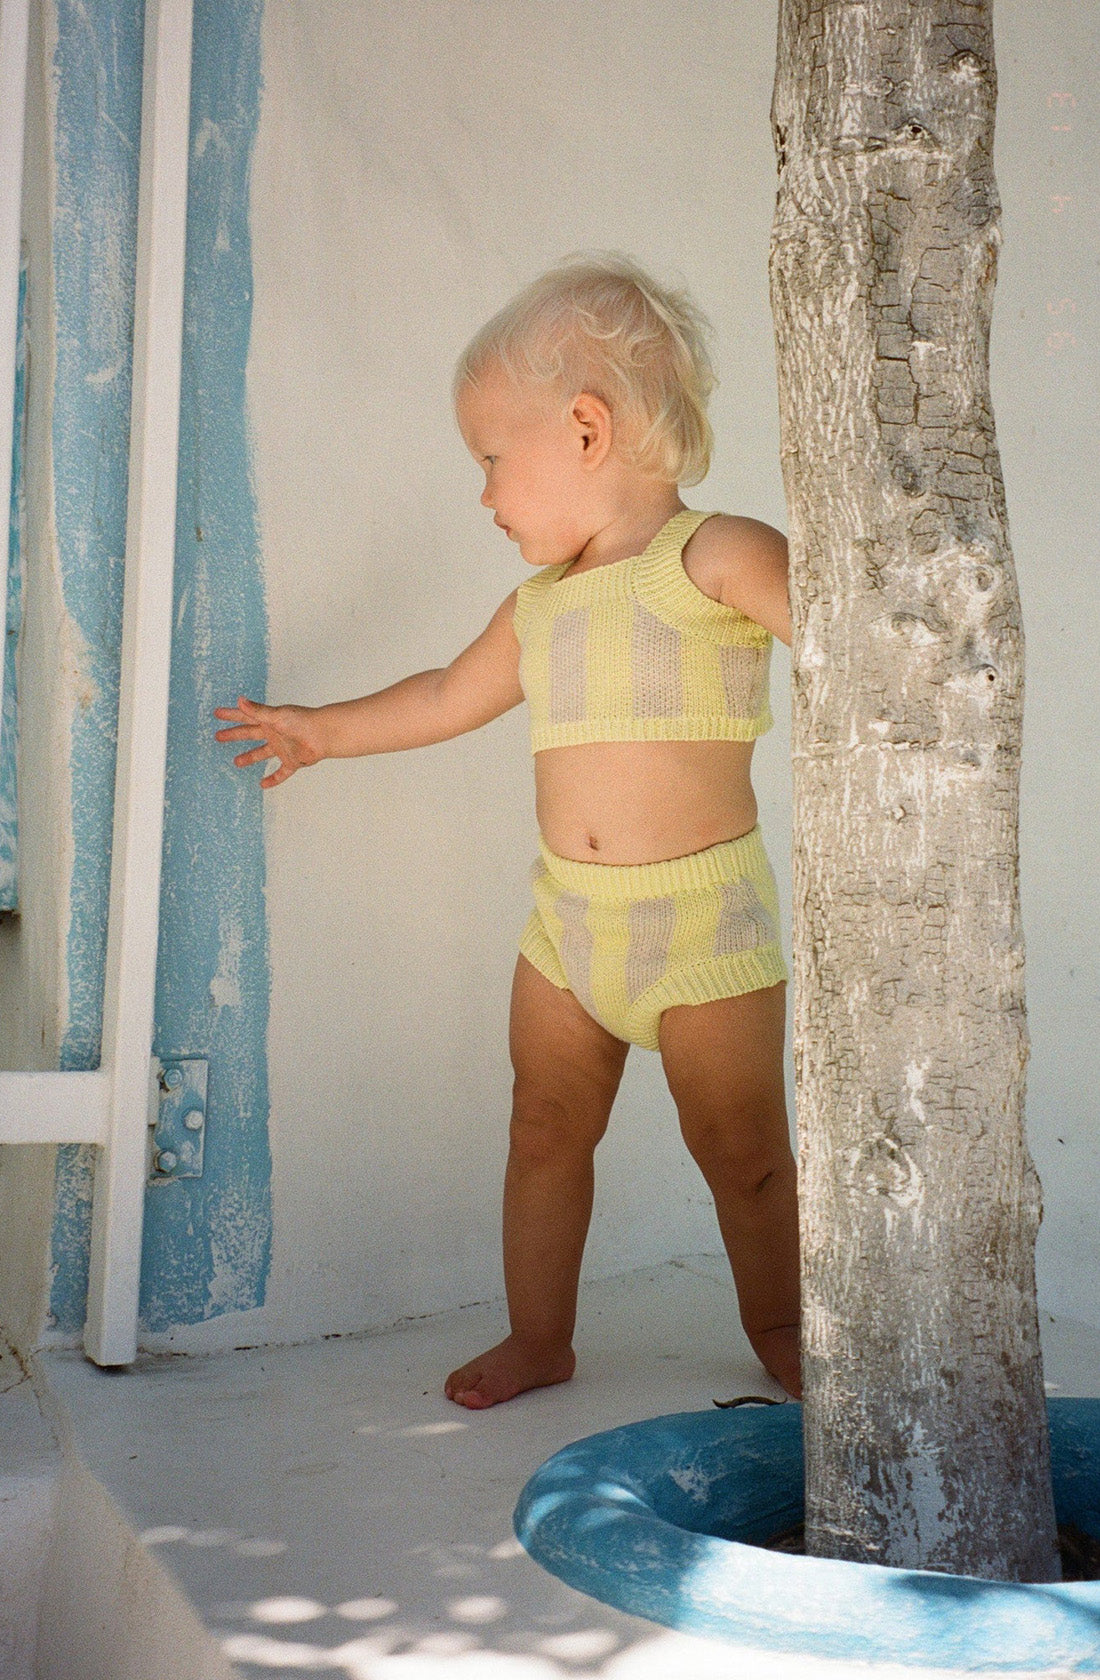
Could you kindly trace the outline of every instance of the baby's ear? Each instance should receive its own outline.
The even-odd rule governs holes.
[[[583,390],[574,400],[570,412],[570,417],[580,438],[586,465],[594,466],[600,464],[610,451],[614,430],[611,412],[605,401],[593,393]]]

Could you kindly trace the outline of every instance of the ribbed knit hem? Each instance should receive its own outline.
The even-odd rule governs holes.
[[[759,824],[745,835],[679,858],[636,865],[615,865],[564,859],[551,852],[540,836],[540,850],[547,872],[563,889],[605,904],[628,904],[639,899],[663,897],[744,877],[754,882],[772,877]]]
[[[650,717],[607,720],[585,720],[533,729],[531,736],[532,753],[559,747],[610,741],[708,741],[717,740],[750,741],[767,732],[773,725],[773,717],[769,707],[752,719],[733,719],[729,717],[681,718]]]
[[[559,989],[570,990],[570,983],[559,958],[550,940],[543,929],[541,921],[536,911],[529,919],[523,931],[519,944],[519,951],[543,976]]]
[[[746,951],[703,960],[688,967],[676,969],[644,993],[636,1002],[629,1014],[630,1041],[650,1050],[659,1050],[659,1020],[665,1009],[680,1006],[693,1006],[747,994],[787,981],[787,971],[778,942]]]

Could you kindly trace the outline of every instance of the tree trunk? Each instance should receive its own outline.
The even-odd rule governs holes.
[[[1022,700],[1022,633],[988,385],[988,331],[1000,228],[991,152],[996,97],[990,0],[781,0],[773,122],[780,176],[771,263],[794,605],[795,1035],[802,1214],[807,1546],[812,1554],[1016,1580],[1058,1578],[1034,1277],[1041,1190],[1022,1133],[1026,1033],[1018,894],[1017,808]]]

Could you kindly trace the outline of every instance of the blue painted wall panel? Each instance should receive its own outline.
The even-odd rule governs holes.
[[[143,1322],[156,1332],[263,1302],[271,1232],[266,1037],[269,986],[259,794],[220,760],[212,741],[210,710],[223,693],[266,686],[266,628],[255,508],[250,481],[244,381],[252,308],[247,178],[258,112],[260,0],[200,0],[196,3],[176,593],[156,1027],[157,1051],[208,1056],[211,1066],[204,1178],[154,1186],[147,1196],[142,1288]],[[140,0],[59,0],[56,56],[58,195],[54,225],[58,358],[53,430],[58,537],[65,599],[78,633],[81,695],[72,733],[74,852],[64,1067],[95,1067],[99,1059],[114,763],[126,494],[143,7]],[[51,1321],[70,1334],[82,1328],[86,1290],[92,1151],[69,1147],[59,1152]]]
[[[210,1058],[204,1177],[155,1185],[147,1196],[142,1291],[142,1319],[154,1332],[263,1302],[271,1231],[266,1042],[269,983],[260,792],[255,779],[241,777],[213,736],[212,707],[241,692],[265,692],[267,671],[266,621],[256,510],[251,485],[245,403],[245,371],[251,324],[252,286],[248,180],[259,102],[261,0],[196,0],[192,130],[176,561],[176,606],[169,730],[169,761],[156,1020],[158,1053]]]

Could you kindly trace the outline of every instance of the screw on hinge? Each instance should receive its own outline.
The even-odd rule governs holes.
[[[165,1184],[176,1180],[202,1177],[203,1167],[208,1070],[206,1058],[182,1056],[161,1063],[158,1071],[159,1099],[154,1106],[150,1183]]]

